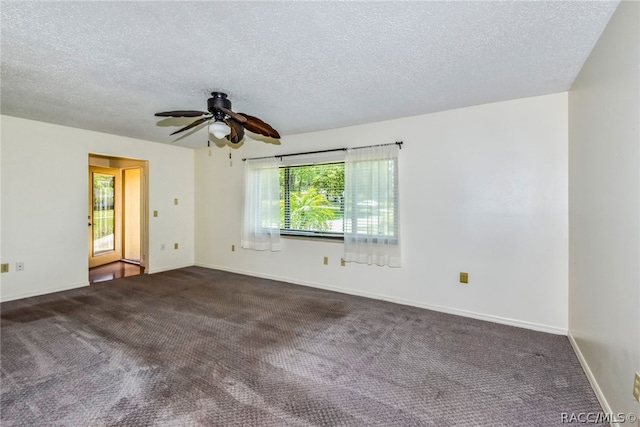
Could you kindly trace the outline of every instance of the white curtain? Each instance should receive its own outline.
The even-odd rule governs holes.
[[[347,150],[345,161],[345,209],[344,257],[346,261],[395,267],[401,267],[400,233],[399,225],[398,158],[399,146],[395,144]]]
[[[275,158],[265,158],[267,159],[246,160],[244,167],[244,192],[243,225],[241,246],[248,249],[277,251],[281,249],[280,245],[279,170],[279,160]]]

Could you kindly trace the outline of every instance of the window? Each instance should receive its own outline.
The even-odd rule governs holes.
[[[344,241],[344,260],[351,262],[401,267],[401,257],[399,214],[398,165],[398,153],[401,143],[397,143],[340,150],[328,150],[254,159],[248,159],[245,168],[245,193],[242,248],[280,250],[279,235],[285,235],[333,238]],[[300,160],[301,155],[308,156]]]
[[[282,235],[294,235],[335,238],[342,238],[344,231],[344,162],[334,162],[283,166],[279,168],[280,192],[280,227]]]

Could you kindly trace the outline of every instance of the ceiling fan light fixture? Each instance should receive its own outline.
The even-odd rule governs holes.
[[[208,128],[210,133],[214,135],[218,139],[222,139],[230,134],[231,130],[229,126],[225,122],[221,121],[215,121],[210,124]]]

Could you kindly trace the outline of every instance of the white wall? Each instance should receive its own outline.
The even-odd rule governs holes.
[[[634,371],[640,371],[640,85],[640,2],[622,2],[613,16],[569,92],[570,271],[569,302],[569,334],[606,411],[638,413],[638,404],[633,400],[632,393]]]
[[[192,265],[194,260],[194,152],[190,149],[66,127],[2,115],[1,143],[2,155],[1,183],[2,187],[2,263],[10,263],[10,272],[2,275],[0,297],[3,301],[81,286],[88,284],[87,228],[88,184],[88,153],[149,160],[149,211],[159,210],[159,217],[149,217],[149,237],[150,243],[148,273]],[[24,272],[15,272],[15,264],[18,260],[26,263]],[[160,243],[166,243],[168,249],[160,251]],[[172,249],[175,242],[179,243],[179,250]],[[173,205],[174,198],[179,198],[179,205]]]
[[[280,146],[249,140],[241,148],[233,150],[233,166],[229,165],[228,148],[199,149],[196,154],[196,264],[358,294],[557,333],[567,333],[568,260],[567,93],[504,102],[359,126],[284,137]],[[400,155],[401,216],[403,267],[398,269],[350,264],[341,268],[342,244],[333,242],[285,239],[283,252],[255,252],[239,248],[242,195],[242,157],[280,154],[330,148],[388,143],[403,139],[405,143]],[[470,272],[470,285],[459,284],[458,275],[462,271]],[[329,266],[322,265],[323,256],[329,256]]]

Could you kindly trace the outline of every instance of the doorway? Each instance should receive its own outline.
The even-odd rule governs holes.
[[[147,161],[89,154],[88,239],[89,282],[94,283],[143,273],[146,266],[148,249],[148,224],[146,219],[148,211]]]

